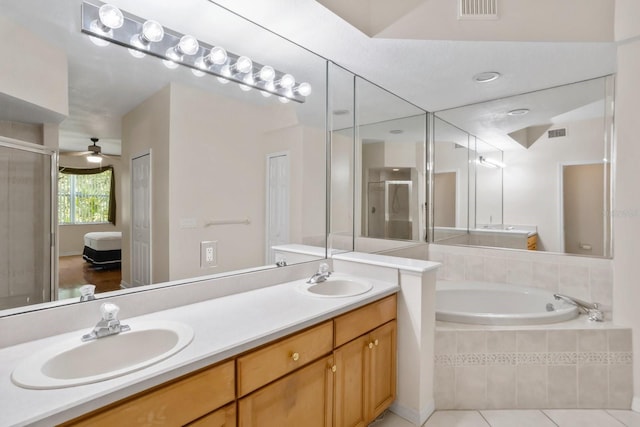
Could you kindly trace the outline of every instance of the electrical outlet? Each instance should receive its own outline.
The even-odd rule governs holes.
[[[200,264],[201,268],[211,268],[217,266],[217,241],[202,241],[200,249]]]

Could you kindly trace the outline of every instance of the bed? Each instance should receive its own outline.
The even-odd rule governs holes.
[[[109,269],[112,268],[120,268],[121,264],[121,248],[122,232],[91,232],[84,235],[84,242],[83,259],[89,263],[95,268]]]

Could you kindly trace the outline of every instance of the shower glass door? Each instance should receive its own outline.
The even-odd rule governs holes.
[[[55,268],[54,219],[53,178],[55,174],[55,152],[45,147],[0,137],[0,218],[0,310],[55,300],[55,281],[53,272]]]

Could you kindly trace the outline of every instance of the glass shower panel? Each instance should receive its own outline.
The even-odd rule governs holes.
[[[41,147],[0,140],[0,198],[3,202],[0,206],[0,309],[5,309],[51,301],[53,289],[52,274],[53,267],[52,226],[53,211],[52,206],[52,173],[54,153]]]

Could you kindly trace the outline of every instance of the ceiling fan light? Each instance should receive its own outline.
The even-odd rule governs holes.
[[[102,157],[98,155],[94,154],[91,154],[86,157],[86,160],[91,163],[101,163],[102,161]]]

